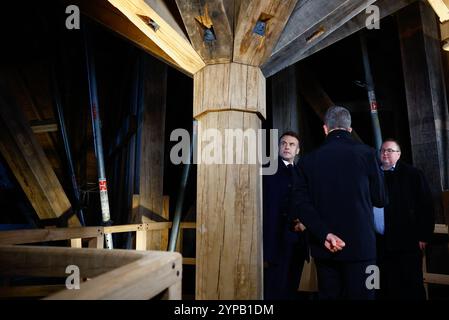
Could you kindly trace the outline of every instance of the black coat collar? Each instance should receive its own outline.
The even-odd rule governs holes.
[[[339,139],[352,139],[351,134],[351,133],[345,130],[344,130],[336,129],[338,130],[334,130],[329,133],[326,138],[326,142],[333,141]]]

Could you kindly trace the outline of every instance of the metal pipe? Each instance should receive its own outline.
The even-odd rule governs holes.
[[[77,183],[72,157],[70,145],[66,128],[65,123],[64,113],[62,105],[56,80],[56,74],[55,67],[56,66],[52,65],[52,82],[54,101],[56,108],[59,125],[59,129],[61,134],[64,146],[66,157],[68,164],[68,168],[73,190],[74,199],[76,207],[77,216],[82,226],[86,226],[84,216],[81,206],[80,195],[80,191]]]
[[[367,46],[365,36],[363,33],[360,33],[360,39],[363,58],[363,62],[366,82],[366,86],[370,107],[371,119],[375,141],[376,150],[380,150],[382,143],[382,137],[378,114],[378,106],[374,87],[374,83],[371,71]]]
[[[103,146],[102,142],[100,116],[98,105],[98,101],[96,77],[94,58],[91,48],[91,43],[87,28],[87,23],[84,26],[85,45],[87,70],[89,89],[91,112],[93,130],[95,153],[97,160],[97,164],[99,188],[102,213],[102,220],[104,225],[110,225],[111,223],[108,197],[106,176],[104,162]],[[106,244],[106,249],[113,249],[112,234],[105,234]]]
[[[175,250],[177,241],[179,234],[182,209],[184,201],[185,191],[187,184],[188,179],[191,166],[193,161],[192,160],[193,151],[196,150],[196,142],[197,138],[198,124],[197,120],[193,120],[192,140],[191,143],[188,156],[189,162],[184,165],[181,181],[179,188],[179,193],[176,205],[175,214],[173,220],[172,229],[171,229],[169,246],[167,251],[174,252]]]

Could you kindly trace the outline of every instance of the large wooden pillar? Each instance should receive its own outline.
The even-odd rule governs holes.
[[[441,191],[448,188],[449,178],[449,120],[443,75],[438,24],[436,16],[429,4],[420,1],[402,10],[398,15],[398,22],[406,96],[408,111],[413,163],[419,168],[423,170],[430,183],[435,200],[438,221],[442,222],[443,216],[441,205]]]
[[[180,27],[174,26],[178,20],[171,14],[162,0],[141,1],[127,0],[107,0],[152,42],[139,40],[140,33],[132,32],[133,28],[122,20],[117,27],[108,22],[116,10],[95,8],[101,10],[84,10],[92,16],[141,46],[161,59],[194,76],[194,116],[199,122],[199,139],[206,138],[199,146],[200,150],[204,146],[206,151],[215,145],[208,141],[210,131],[203,134],[205,129],[212,129],[224,138],[228,132],[254,135],[261,126],[260,117],[265,117],[265,80],[259,68],[270,56],[294,8],[299,0],[271,0],[249,1],[219,0],[193,1],[175,0],[190,39],[185,38]],[[256,163],[225,164],[221,161],[213,164],[198,164],[197,233],[197,299],[262,299],[262,222],[260,165]],[[237,149],[243,152],[251,148],[251,156],[256,157],[261,150],[252,151],[258,145],[256,140]],[[228,144],[216,141],[217,149],[225,148]],[[222,160],[230,153],[224,152]]]
[[[265,116],[265,80],[259,68],[235,63],[227,63],[207,66],[194,75],[194,116],[198,121],[199,128],[198,137],[197,209],[197,240],[196,299],[262,299],[262,293],[262,178],[259,164],[248,164],[247,158],[240,164],[227,164],[230,153],[253,152],[256,142],[245,143],[241,148],[235,147],[229,150],[230,141],[225,138],[233,129],[238,129],[251,136],[261,128],[261,116]],[[205,163],[207,154],[214,157],[216,163]],[[210,133],[218,133],[222,140],[212,139]],[[208,153],[212,145],[216,148]]]

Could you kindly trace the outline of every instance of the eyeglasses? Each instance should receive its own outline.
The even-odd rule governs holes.
[[[380,149],[380,153],[382,154],[385,153],[390,154],[394,152],[400,152],[400,150],[396,150],[389,148],[387,149]]]

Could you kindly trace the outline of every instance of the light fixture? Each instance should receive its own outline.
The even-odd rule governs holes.
[[[441,23],[446,22],[444,21],[449,21],[449,0],[428,0],[429,3],[439,17]]]

